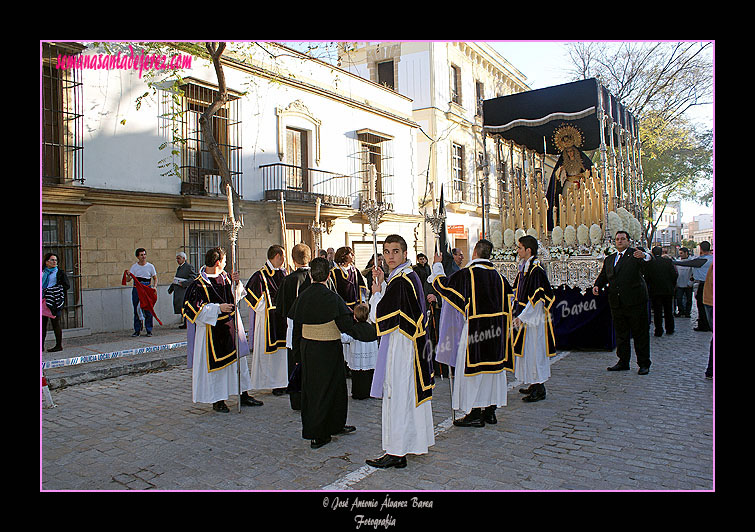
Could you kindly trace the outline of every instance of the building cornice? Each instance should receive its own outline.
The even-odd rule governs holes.
[[[250,64],[236,59],[224,56],[220,59],[223,64],[238,70],[324,97],[354,108],[375,114],[413,128],[420,127],[414,120],[373,106],[368,103],[359,101],[296,78],[276,73],[259,66]],[[282,47],[286,52],[299,57],[320,63],[334,70],[338,70],[338,74],[348,76],[361,83],[369,83],[386,90],[378,85],[356,75],[300,53],[294,50]],[[410,101],[410,99],[394,91],[390,91],[392,95]]]

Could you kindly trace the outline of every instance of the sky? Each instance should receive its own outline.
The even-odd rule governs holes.
[[[516,42],[497,41],[499,42],[487,42],[527,77],[527,83],[533,89],[538,89],[564,83],[571,81],[566,71],[571,63],[563,42],[551,41],[538,41]],[[700,214],[713,212],[713,205],[706,206],[687,201],[682,201],[682,221],[686,223],[692,221],[693,217]],[[704,124],[711,128],[714,124],[713,105],[699,107],[691,118],[696,121]]]

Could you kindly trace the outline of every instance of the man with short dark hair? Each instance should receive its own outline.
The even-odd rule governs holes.
[[[226,251],[219,247],[208,250],[205,257],[205,264],[200,270],[199,276],[187,287],[182,314],[187,318],[187,362],[192,371],[192,397],[194,402],[212,403],[215,411],[230,412],[224,400],[239,392],[239,373],[242,394],[241,406],[259,406],[263,403],[256,400],[247,393],[251,386],[246,356],[249,350],[241,318],[237,311],[237,303],[244,298],[243,287],[238,282],[234,293],[233,282],[238,281],[238,272],[233,272],[229,277],[224,270],[226,263]],[[237,352],[240,356],[237,363]]]
[[[140,247],[135,250],[135,255],[138,261],[132,265],[129,270],[134,279],[134,286],[132,290],[132,303],[134,310],[134,332],[131,336],[139,336],[142,328],[142,321],[140,313],[144,316],[144,326],[147,336],[152,336],[153,322],[153,313],[148,309],[142,306],[136,284],[138,282],[152,290],[156,289],[158,280],[156,270],[153,264],[146,260],[147,253],[145,249]]]
[[[712,325],[708,321],[703,300],[703,294],[708,270],[712,264],[713,256],[710,243],[708,241],[704,241],[699,244],[700,252],[700,257],[683,261],[674,261],[674,265],[679,266],[689,266],[693,267],[692,278],[698,283],[698,287],[695,296],[697,302],[698,316],[698,325],[692,330],[699,331],[712,331]]]
[[[341,297],[325,286],[331,269],[328,260],[317,257],[310,262],[310,272],[312,284],[301,292],[287,315],[293,320],[292,347],[301,356],[301,403],[302,437],[310,440],[311,448],[316,449],[331,442],[333,435],[352,433],[357,429],[346,424],[348,405],[348,394],[341,337],[342,332],[348,333],[353,326],[353,314]]]
[[[267,260],[263,267],[252,275],[246,285],[246,299],[251,308],[250,317],[250,343],[252,347],[251,375],[253,390],[272,389],[274,395],[285,395],[289,375],[288,370],[286,339],[286,319],[276,311],[276,295],[287,273],[283,270],[284,252],[280,245],[271,245],[267,252]]]
[[[403,237],[394,233],[385,238],[383,245],[383,255],[390,272],[387,279],[381,268],[373,266],[373,279],[370,318],[376,325],[380,339],[377,362],[372,383],[371,396],[382,399],[382,445],[385,453],[381,458],[365,460],[368,465],[379,468],[407,467],[406,454],[426,454],[430,446],[435,444],[431,402],[434,383],[431,352],[426,346],[424,295],[419,277],[413,270],[407,256],[407,244]]]
[[[651,364],[650,355],[648,306],[648,292],[643,275],[647,262],[653,260],[650,254],[629,246],[629,234],[625,231],[618,231],[615,236],[615,243],[617,252],[609,254],[604,260],[603,267],[594,284],[592,291],[595,296],[599,295],[601,290],[606,290],[611,311],[616,338],[618,362],[607,371],[628,371],[631,358],[630,335],[634,340],[634,346],[640,375],[647,375]]]
[[[690,267],[675,265],[677,272],[677,278],[675,296],[676,317],[684,317],[689,318],[690,316],[692,301],[692,290],[693,284],[691,279],[692,273],[692,268]],[[685,247],[680,247],[679,252],[680,260],[685,260],[689,258],[689,249]]]
[[[519,260],[519,273],[514,283],[513,322],[514,330],[513,349],[515,357],[514,362],[514,373],[517,380],[525,386],[518,391],[526,395],[521,399],[526,402],[536,402],[546,398],[545,383],[551,376],[549,357],[556,356],[555,339],[550,309],[556,299],[546,273],[537,256],[538,250],[538,242],[533,236],[526,235],[518,239],[517,252]]]
[[[647,264],[645,276],[653,313],[654,329],[654,336],[661,336],[665,333],[669,335],[674,333],[675,327],[673,312],[673,300],[678,274],[670,258],[662,256],[662,250],[661,246],[655,246],[651,251],[654,259]]]
[[[506,371],[512,371],[514,366],[510,332],[512,289],[506,278],[501,275],[490,260],[493,246],[488,240],[482,239],[475,245],[470,263],[459,271],[448,277],[443,273],[442,254],[436,254],[430,279],[434,288],[444,300],[440,320],[440,329],[436,361],[456,368],[452,398],[452,408],[467,413],[463,418],[454,420],[453,425],[463,427],[484,427],[485,423],[496,424],[495,408],[507,405],[507,384]]]

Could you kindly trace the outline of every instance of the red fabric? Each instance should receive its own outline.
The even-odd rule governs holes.
[[[122,281],[122,285],[127,285],[130,276],[134,281],[134,285],[137,289],[140,305],[142,309],[151,313],[157,322],[161,325],[164,325],[157,316],[154,310],[154,306],[157,300],[157,293],[155,289],[141,283],[132,273],[125,269]]]
[[[50,310],[46,303],[46,299],[45,301],[44,297],[41,301],[41,312],[42,316],[45,316],[49,318],[55,318],[55,317]]]

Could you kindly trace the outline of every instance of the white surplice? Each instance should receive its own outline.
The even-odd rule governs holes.
[[[506,369],[496,373],[484,373],[468,376],[463,374],[466,363],[466,355],[468,344],[468,330],[469,320],[465,319],[457,350],[455,372],[453,381],[452,400],[452,409],[468,413],[474,408],[484,408],[492,405],[501,406],[507,406],[507,382]],[[442,263],[434,263],[428,282],[432,283],[434,279],[443,273]],[[451,312],[459,312],[450,305],[442,311]],[[476,262],[485,259],[475,259],[469,263],[468,268]]]
[[[414,359],[414,342],[398,330],[394,331],[380,337],[380,342],[389,342],[388,346],[382,402],[382,445],[385,452],[390,455],[401,456],[408,454],[426,454],[430,446],[435,444],[431,400],[427,400],[418,406],[416,404]],[[376,323],[376,308],[388,285],[383,281],[381,292],[373,295],[370,300],[370,320]]]
[[[239,395],[239,377],[237,368],[240,367],[241,392],[252,389],[246,356],[240,357],[240,363],[236,361],[222,369],[209,372],[207,364],[207,340],[210,327],[215,325],[220,314],[220,304],[206,303],[198,314],[194,324],[196,328],[195,332],[192,371],[192,394],[194,403],[212,403],[227,399],[232,395]],[[237,304],[245,295],[243,287],[239,282],[235,299]],[[243,334],[243,324],[239,318],[237,322]]]
[[[500,407],[507,405],[507,382],[506,369],[496,373],[482,373],[470,376],[464,375],[468,337],[468,321],[463,327],[456,358],[456,369],[453,380],[452,403],[452,409],[468,413],[474,408],[483,408],[493,405]]]
[[[252,346],[251,379],[253,390],[284,388],[288,386],[289,377],[288,372],[287,347],[282,347],[271,353],[265,353],[265,337],[266,301],[267,295],[262,296],[254,309],[254,325]]]
[[[533,306],[529,301],[518,317],[527,327],[524,343],[523,356],[515,358],[514,374],[517,381],[524,384],[545,383],[551,375],[550,361],[547,355],[546,332],[546,323],[544,306],[542,300]]]

